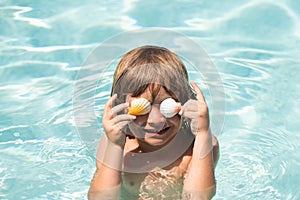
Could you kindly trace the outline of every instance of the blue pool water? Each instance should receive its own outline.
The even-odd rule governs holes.
[[[162,27],[182,33],[202,46],[215,64],[223,82],[226,98],[225,120],[222,132],[218,135],[221,151],[221,157],[216,169],[217,185],[217,193],[214,199],[300,199],[300,131],[300,85],[299,81],[300,71],[300,3],[291,0],[280,3],[265,0],[247,1],[174,1],[170,2],[133,0],[113,1],[80,0],[76,1],[40,1],[26,0],[22,1],[2,0],[0,4],[0,166],[0,199],[86,199],[86,194],[95,169],[93,153],[83,143],[74,123],[72,102],[74,85],[78,73],[82,64],[92,50],[105,40],[117,34],[138,28]],[[104,87],[103,96],[107,97],[110,85]]]

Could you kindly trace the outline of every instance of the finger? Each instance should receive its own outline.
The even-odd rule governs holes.
[[[181,108],[179,112],[177,113],[182,116],[183,115],[185,110],[185,105],[186,105],[185,103],[182,107],[181,105]]]
[[[198,110],[198,102],[195,100],[191,99],[187,101],[181,108],[180,112],[177,114],[182,115],[183,115],[184,112],[187,112],[192,111],[197,112]]]
[[[184,112],[184,114],[182,116],[189,119],[195,119],[199,118],[199,113],[195,112]]]
[[[120,123],[114,125],[113,127],[112,125],[113,129],[116,129],[122,132],[123,134],[128,135],[132,135],[132,133],[127,129],[126,128],[131,121],[123,121],[119,122]]]
[[[114,116],[118,113],[122,111],[127,108],[128,108],[129,104],[130,103],[124,103],[120,104],[116,106],[111,109],[112,115]]]
[[[130,123],[130,121],[123,121],[115,125],[116,126],[121,130],[124,131],[124,127]],[[125,131],[125,134],[129,134],[128,130],[126,133]]]
[[[193,81],[191,81],[191,85],[196,93],[197,96],[196,97],[198,101],[206,103],[204,96],[199,86]]]
[[[113,96],[109,98],[109,99],[105,105],[104,110],[104,114],[106,117],[109,113],[110,115],[110,110],[112,109],[113,103],[117,97],[117,94],[114,94]]]
[[[125,121],[129,122],[137,118],[135,117],[137,116],[126,114],[120,114],[122,115],[117,115],[113,120],[115,124],[117,124],[121,122]]]

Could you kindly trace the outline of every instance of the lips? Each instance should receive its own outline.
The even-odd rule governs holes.
[[[158,135],[162,135],[166,133],[169,129],[171,127],[167,127],[159,130],[153,129],[144,129],[145,132],[149,134]]]

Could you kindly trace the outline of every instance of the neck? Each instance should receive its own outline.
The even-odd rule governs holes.
[[[138,149],[139,151],[144,153],[157,151],[158,150],[162,148],[165,144],[161,145],[151,145],[143,141],[138,141],[139,146]]]

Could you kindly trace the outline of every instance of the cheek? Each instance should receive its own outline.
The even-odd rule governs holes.
[[[143,125],[146,124],[148,117],[148,115],[144,115],[142,116],[136,116],[136,118],[133,122],[139,125]]]
[[[168,119],[168,123],[173,124],[175,126],[176,126],[180,127],[181,123],[181,116],[177,115],[173,117]]]

